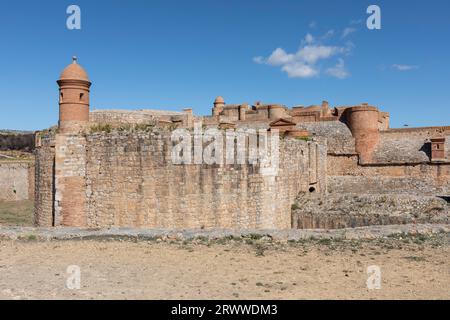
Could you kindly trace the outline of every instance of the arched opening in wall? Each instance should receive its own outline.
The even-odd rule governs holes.
[[[63,94],[61,91],[60,96],[60,103],[64,102],[63,101]]]
[[[311,193],[312,193],[316,192],[316,188],[312,186],[310,186],[309,191]]]
[[[83,101],[84,93],[80,93],[79,98],[80,101]]]

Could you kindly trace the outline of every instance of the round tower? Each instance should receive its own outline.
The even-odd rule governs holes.
[[[269,119],[273,119],[273,120],[282,118],[286,116],[286,108],[280,105],[269,105],[268,108],[268,115]]]
[[[361,163],[371,162],[373,153],[379,141],[379,129],[378,127],[379,111],[376,107],[369,106],[366,104],[363,105],[349,108],[345,110],[346,116],[346,121],[349,128],[350,129],[355,140],[355,150],[359,155]]]
[[[59,86],[59,128],[61,133],[75,133],[79,132],[85,128],[89,121],[89,96],[91,83],[86,72],[77,62],[77,58],[73,57],[72,63],[65,68],[61,74],[59,79],[57,82]]]
[[[219,96],[215,99],[214,104],[214,106],[212,111],[213,115],[214,116],[218,116],[223,110],[224,105],[225,107],[225,103],[223,97]]]

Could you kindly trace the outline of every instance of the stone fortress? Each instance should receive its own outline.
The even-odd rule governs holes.
[[[288,108],[279,104],[227,104],[221,96],[215,99],[210,116],[195,116],[190,108],[180,112],[153,110],[90,110],[90,81],[87,74],[75,59],[66,67],[57,82],[59,86],[59,127],[37,132],[35,140],[35,221],[37,226],[65,226],[94,228],[123,227],[183,229],[208,229],[212,228],[245,229],[338,228],[385,224],[425,223],[449,223],[450,169],[450,126],[394,129],[389,128],[389,114],[367,104],[332,107],[326,102],[316,106]],[[244,128],[280,130],[279,169],[275,175],[262,174],[260,167],[246,164],[225,165],[191,164],[174,165],[171,160],[171,130],[178,128],[192,129],[199,122],[206,128],[225,130]]]

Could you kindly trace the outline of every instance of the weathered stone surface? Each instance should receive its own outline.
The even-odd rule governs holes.
[[[334,230],[297,230],[293,229],[289,230],[241,230],[213,229],[209,230],[191,229],[180,230],[164,229],[150,229],[122,228],[100,229],[68,228],[34,228],[12,227],[0,227],[0,239],[20,240],[31,241],[74,240],[121,240],[144,241],[158,241],[190,240],[198,238],[203,238],[214,240],[228,238],[234,238],[247,237],[272,239],[274,241],[295,241],[309,239],[373,239],[396,236],[446,234],[450,233],[450,224],[408,224],[405,225],[375,226]]]
[[[40,137],[40,145],[36,150],[36,164],[35,181],[36,185],[35,196],[35,224],[42,227],[54,226],[54,201],[55,187],[54,183],[55,177],[54,165],[55,159],[54,137],[53,134],[48,134]]]
[[[0,161],[0,200],[7,201],[16,201],[32,199],[34,198],[34,161]]]
[[[309,158],[311,146],[320,146],[316,143],[289,139],[280,141],[280,167],[277,175],[263,175],[258,166],[247,165],[173,165],[170,156],[170,133],[155,132],[145,133],[122,133],[116,132],[111,134],[95,134],[87,136],[87,171],[86,176],[88,225],[92,227],[119,226],[129,226],[153,228],[249,228],[276,228],[285,229],[290,227],[290,206],[300,190],[307,190],[313,172],[316,176],[312,182],[324,188],[325,151],[314,152],[314,160]],[[320,164],[311,171],[309,165],[312,160]]]
[[[298,197],[292,214],[293,220],[293,227],[301,229],[330,229],[351,228],[375,225],[396,225],[400,224],[425,223],[446,224],[450,223],[450,204],[444,199],[437,197],[430,197],[394,194],[341,194],[337,193],[324,196],[314,196],[303,194]]]

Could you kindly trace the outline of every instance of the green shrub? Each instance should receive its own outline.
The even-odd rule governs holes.
[[[105,132],[110,133],[112,130],[112,126],[109,124],[104,124],[98,123],[100,124],[96,124],[92,126],[91,125],[90,131],[91,129],[91,133],[100,132]]]
[[[139,123],[141,124],[136,124],[134,127],[135,131],[141,131],[148,132],[152,130],[155,126],[154,124],[146,123]]]

